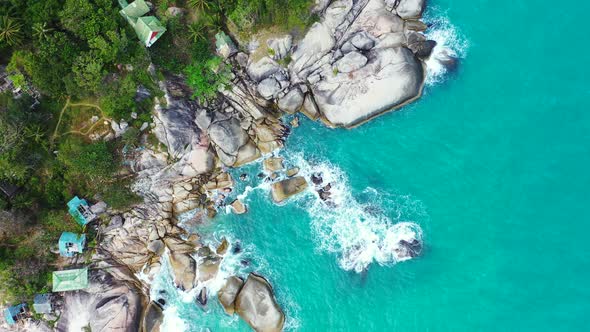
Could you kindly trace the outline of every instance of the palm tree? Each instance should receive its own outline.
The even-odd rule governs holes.
[[[53,29],[48,27],[46,23],[35,23],[32,28],[33,32],[33,35],[40,40],[46,39],[49,35],[49,33],[53,31]]]
[[[194,42],[197,42],[198,40],[206,38],[206,30],[202,22],[200,20],[189,25],[189,35],[190,39]]]
[[[205,10],[210,8],[210,5],[209,0],[188,0],[188,5],[193,8],[194,8],[200,12],[204,12]]]
[[[21,30],[22,25],[12,18],[5,15],[5,16],[0,17],[0,43],[5,43],[11,46],[18,44],[22,41],[23,36]]]

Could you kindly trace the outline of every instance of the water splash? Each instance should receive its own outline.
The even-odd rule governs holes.
[[[331,183],[330,200],[326,202],[320,198],[315,188],[311,187],[304,199],[298,198],[298,203],[304,206],[311,218],[311,227],[318,249],[337,254],[340,268],[359,273],[367,269],[369,265],[375,262],[381,265],[392,265],[411,258],[404,243],[419,242],[421,247],[423,235],[420,227],[416,222],[408,220],[424,218],[425,213],[422,204],[409,196],[381,193],[372,188],[368,188],[358,197],[353,196],[346,175],[337,167],[326,161],[311,165],[301,153],[290,156],[293,164],[299,165],[301,169],[300,174],[309,179],[314,173],[322,174],[323,185]]]
[[[431,86],[438,83],[443,82],[448,71],[452,69],[460,59],[465,58],[469,47],[469,43],[465,36],[460,32],[458,28],[451,23],[446,13],[437,7],[430,8],[423,19],[430,26],[426,33],[427,39],[436,41],[437,44],[433,50],[432,54],[426,61],[427,73],[426,80],[426,84]]]

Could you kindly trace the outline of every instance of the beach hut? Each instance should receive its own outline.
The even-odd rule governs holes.
[[[84,226],[96,218],[96,216],[90,209],[89,205],[85,199],[81,199],[76,196],[70,200],[67,204],[69,211],[70,215],[82,226]]]
[[[20,319],[24,318],[27,312],[27,307],[25,303],[9,307],[4,310],[4,317],[7,323],[7,324],[11,326],[16,324]]]
[[[128,22],[134,29],[139,39],[146,47],[150,47],[152,45],[163,35],[166,30],[165,28],[157,18],[153,16],[143,16],[150,11],[148,4],[143,0],[136,0],[130,4],[125,0],[119,0],[119,4],[121,8],[120,14],[125,17]]]
[[[87,288],[89,283],[88,278],[88,268],[83,268],[81,269],[77,269],[58,271],[53,271],[53,292],[58,292],[78,290]]]
[[[35,295],[34,300],[33,307],[36,313],[41,314],[48,314],[52,313],[51,298],[50,294],[39,294]]]
[[[66,257],[73,257],[78,253],[82,253],[84,249],[86,242],[86,236],[83,234],[77,234],[69,232],[63,232],[60,237],[59,242],[59,251],[61,256]]]

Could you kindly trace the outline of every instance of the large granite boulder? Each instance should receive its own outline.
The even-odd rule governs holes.
[[[141,292],[129,283],[123,282],[115,278],[104,270],[89,270],[89,285],[86,289],[74,292],[63,292],[64,309],[56,325],[56,331],[80,331],[89,326],[92,331],[122,331],[135,332],[139,330],[142,311],[142,299]]]
[[[247,72],[251,79],[257,82],[259,82],[266,78],[267,78],[276,73],[281,69],[278,63],[269,57],[264,57],[259,60],[250,63],[247,69]]]
[[[304,100],[304,95],[300,89],[297,87],[292,89],[288,92],[283,97],[278,100],[278,106],[281,110],[291,114],[296,112],[300,110],[303,104]]]
[[[279,82],[274,77],[270,77],[263,80],[258,84],[257,89],[258,93],[264,98],[268,100],[269,100],[275,97],[278,92],[281,91],[281,86]]]
[[[335,63],[336,67],[340,73],[349,73],[357,70],[361,68],[367,64],[368,60],[365,56],[358,52],[353,51],[348,53]]]
[[[233,276],[228,279],[223,287],[219,290],[218,294],[218,298],[224,309],[227,314],[232,315],[235,311],[235,300],[243,285],[244,285],[244,281],[240,278],[235,276]]]
[[[426,2],[426,0],[400,0],[396,8],[396,11],[399,16],[405,19],[412,18],[419,18],[424,10]]]
[[[197,257],[199,261],[197,274],[197,278],[199,282],[205,282],[214,279],[217,275],[220,265],[221,261],[221,257],[208,247],[201,247],[197,252]]]
[[[163,313],[162,309],[159,304],[154,302],[150,302],[144,314],[142,321],[142,328],[144,332],[160,332],[160,328],[163,321]]]
[[[367,55],[369,59],[367,64],[350,75],[345,73],[334,75],[326,75],[324,79],[312,87],[315,102],[327,122],[334,126],[353,127],[362,123],[383,112],[402,105],[420,96],[424,79],[424,73],[422,64],[409,49],[402,47],[375,49],[370,51]]]
[[[154,132],[159,141],[163,143],[167,147],[169,152],[175,157],[179,157],[192,148],[193,145],[198,145],[200,134],[201,132],[194,122],[195,113],[187,102],[171,100],[167,108],[156,107],[156,111],[154,116],[155,124]]]
[[[256,148],[251,146],[246,146],[250,141],[249,137],[246,131],[242,128],[239,120],[232,117],[224,120],[213,122],[209,127],[209,135],[211,139],[215,144],[217,153],[221,161],[228,166],[234,166],[240,161],[248,160],[257,154]]]
[[[195,261],[189,254],[185,253],[172,252],[169,257],[170,265],[173,271],[175,285],[184,291],[188,291],[194,288],[195,284],[196,272],[197,267]]]
[[[256,332],[275,332],[282,331],[284,325],[285,317],[283,313],[275,300],[272,288],[266,279],[251,272],[242,288],[239,292],[235,300],[235,312],[251,326]]]
[[[289,178],[272,184],[272,197],[275,202],[280,203],[292,196],[293,196],[305,190],[308,186],[308,184],[304,177],[300,176]]]
[[[400,107],[416,99],[421,95],[424,79],[423,59],[429,56],[434,44],[426,41],[423,35],[416,31],[423,29],[424,25],[415,19],[419,18],[424,8],[424,0],[368,0],[364,1],[339,0],[331,1],[325,10],[321,21],[313,25],[306,35],[296,47],[289,67],[292,84],[304,83],[310,90],[304,100],[302,112],[312,119],[320,118],[328,125],[336,127],[353,127],[387,111]],[[408,24],[407,18],[411,18]]]

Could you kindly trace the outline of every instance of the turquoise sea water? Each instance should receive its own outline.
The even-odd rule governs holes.
[[[289,329],[304,331],[587,331],[590,308],[590,249],[587,241],[590,230],[590,68],[585,62],[588,52],[586,32],[582,29],[590,4],[581,0],[564,6],[548,1],[494,1],[432,0],[426,17],[440,23],[430,32],[464,56],[457,71],[438,77],[439,82],[427,86],[423,99],[403,109],[383,116],[354,130],[332,130],[308,121],[294,131],[281,155],[305,172],[321,170],[338,184],[335,192],[344,204],[335,209],[321,206],[311,191],[280,207],[270,202],[268,188],[255,177],[262,167],[258,163],[236,171],[235,176],[248,171],[252,189],[245,199],[250,211],[244,215],[224,214],[197,229],[213,244],[224,235],[243,244],[244,253],[224,260],[223,273],[245,273],[254,269],[267,276],[275,288],[279,302],[286,312]],[[422,227],[425,245],[422,257],[392,265],[373,262],[364,274],[344,269],[341,247],[362,239],[401,231],[394,226],[396,222],[413,221]],[[153,290],[168,289],[171,299],[164,326],[169,330],[199,331],[203,326],[215,331],[249,329],[240,319],[225,317],[214,298],[205,311],[195,306],[190,294],[177,294],[164,272]],[[242,193],[247,184],[239,182],[236,192]],[[369,260],[379,257],[368,249]],[[240,260],[251,261],[248,267],[241,266]]]

